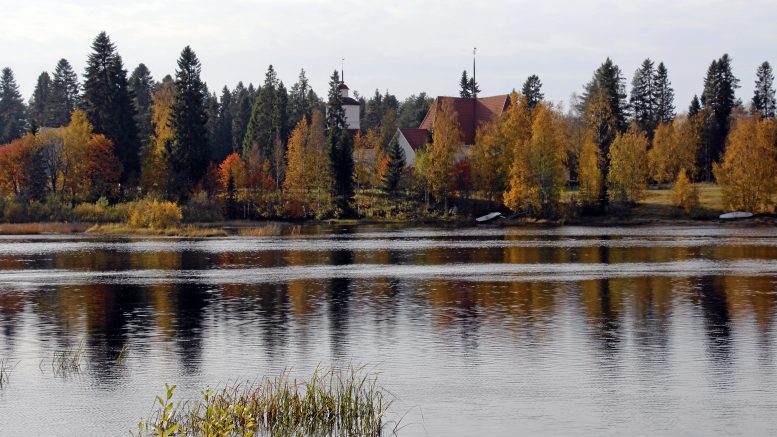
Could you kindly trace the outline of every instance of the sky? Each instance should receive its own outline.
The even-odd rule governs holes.
[[[111,37],[130,72],[142,61],[157,80],[175,71],[178,54],[189,44],[202,61],[202,76],[212,91],[241,82],[262,83],[267,66],[272,63],[281,79],[290,88],[303,67],[317,94],[325,95],[329,76],[345,60],[345,83],[367,97],[376,89],[387,90],[401,99],[424,90],[431,95],[457,95],[460,74],[465,68],[471,72],[473,47],[477,47],[477,78],[483,95],[503,94],[520,87],[529,74],[538,74],[547,100],[565,103],[590,79],[593,71],[609,56],[620,66],[628,82],[646,57],[665,63],[675,90],[677,111],[685,111],[693,95],[701,92],[709,62],[727,52],[733,59],[734,74],[742,80],[738,95],[745,103],[751,99],[756,67],[765,60],[777,63],[777,2],[761,0],[720,0],[522,1],[496,0],[471,1],[373,0],[165,0],[0,0],[0,67],[12,67],[25,100],[30,97],[38,75],[43,71],[51,72],[59,58],[67,58],[82,75],[93,38],[104,29]]]

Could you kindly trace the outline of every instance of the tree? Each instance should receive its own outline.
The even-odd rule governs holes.
[[[417,95],[412,95],[405,99],[400,105],[397,120],[398,126],[402,127],[417,128],[423,120],[427,113],[434,99],[428,96],[425,92],[422,92]]]
[[[7,143],[14,139],[21,137],[26,128],[26,109],[11,69],[6,67],[2,71],[0,75],[0,144]]]
[[[661,183],[672,182],[682,170],[688,175],[693,175],[696,169],[695,162],[700,136],[697,127],[686,118],[668,124],[660,123],[655,132],[652,149],[648,153],[648,160],[651,177],[657,182]]]
[[[172,175],[170,165],[170,157],[174,136],[171,121],[172,107],[175,96],[175,84],[171,76],[167,75],[153,92],[151,96],[152,101],[151,110],[152,116],[151,120],[152,132],[148,142],[143,150],[141,173],[141,188],[144,193],[154,193],[171,199],[171,181]]]
[[[701,173],[709,181],[712,175],[712,163],[718,162],[725,150],[725,141],[728,136],[731,112],[739,103],[735,95],[735,91],[739,86],[739,80],[733,74],[731,64],[731,58],[725,53],[720,59],[712,61],[704,81],[704,90],[701,97],[702,108],[708,110],[704,121],[703,140],[705,145],[703,158],[701,162]]]
[[[653,61],[648,58],[644,60],[639,69],[636,70],[633,76],[630,103],[634,121],[640,129],[646,132],[651,139],[658,122],[657,115],[657,103],[656,101],[657,93],[654,87],[656,83],[656,74]]]
[[[691,214],[699,205],[699,193],[697,188],[689,181],[685,168],[677,175],[673,190],[673,201],[674,205],[684,210],[685,214]]]
[[[601,165],[602,159],[600,150],[593,141],[588,140],[584,142],[578,160],[579,199],[582,205],[587,208],[597,208],[603,203],[602,199],[605,195],[603,174],[601,170]]]
[[[613,63],[611,59],[607,58],[605,62],[595,71],[592,79],[586,85],[580,101],[580,112],[591,112],[586,109],[593,104],[600,105],[605,104],[608,108],[609,116],[613,118],[617,133],[626,130],[627,126],[628,107],[623,76],[619,67]]]
[[[663,62],[660,62],[656,70],[655,81],[653,88],[655,94],[654,99],[656,107],[655,118],[657,123],[670,123],[673,119],[675,115],[674,98],[674,91],[668,78],[668,72]]]
[[[275,101],[277,93],[278,80],[274,69],[271,64],[267,69],[264,85],[258,90],[247,126],[245,136],[242,142],[242,147],[244,158],[254,146],[258,149],[263,159],[269,160],[277,130],[275,110]]]
[[[312,117],[313,111],[321,106],[320,100],[316,94],[311,88],[304,69],[302,69],[298,77],[298,81],[293,85],[289,92],[288,111],[289,118],[286,126],[296,126],[303,116],[310,122]]]
[[[406,163],[404,151],[400,146],[397,138],[395,137],[390,143],[388,153],[386,156],[386,170],[383,174],[381,182],[381,187],[385,193],[395,194],[398,190],[404,168]]]
[[[248,174],[246,165],[242,158],[237,153],[233,152],[219,165],[218,174],[218,180],[222,189],[226,190],[229,182],[231,179],[235,189],[242,189],[247,187],[248,181]]]
[[[346,216],[350,214],[354,194],[353,183],[353,176],[354,164],[352,139],[346,127],[345,112],[343,108],[338,88],[341,83],[339,73],[335,70],[330,78],[329,84],[330,88],[328,98],[328,109],[326,117],[327,141],[329,148],[333,179],[333,187],[332,194],[335,204],[341,216]]]
[[[47,188],[51,193],[60,194],[59,190],[60,186],[59,182],[62,176],[63,165],[62,160],[62,153],[64,145],[63,133],[64,127],[42,130],[36,134],[36,139],[43,168],[46,181]]]
[[[525,103],[531,110],[544,99],[544,95],[541,91],[542,83],[537,75],[533,74],[527,78],[522,87],[521,93],[524,97]]]
[[[625,133],[617,135],[610,148],[610,165],[607,175],[607,182],[608,194],[611,201],[625,203],[636,203],[641,199],[643,191],[646,187],[648,175],[647,156],[648,140],[646,134],[638,129],[635,124]]]
[[[689,106],[688,112],[688,116],[691,117],[695,116],[701,112],[701,106],[700,101],[697,95],[694,95],[694,96]]]
[[[599,148],[601,179],[605,180],[609,171],[610,161],[610,152],[611,144],[619,132],[618,127],[619,123],[611,109],[609,98],[604,90],[600,90],[594,95],[589,97],[589,103],[585,106],[584,121],[585,128],[591,141]],[[608,186],[603,184],[602,187],[604,190],[599,198],[601,200],[600,209],[604,208],[609,200],[606,191]]]
[[[128,87],[136,112],[135,120],[141,145],[147,144],[152,133],[152,125],[151,121],[152,117],[152,101],[151,94],[156,85],[148,68],[141,62],[135,69],[129,79],[128,83]]]
[[[233,115],[232,111],[233,103],[233,95],[228,88],[224,85],[218,105],[217,117],[215,123],[215,127],[213,135],[213,139],[210,143],[210,157],[213,162],[221,162],[230,154],[234,151],[232,144]]]
[[[252,114],[252,109],[255,98],[255,93],[251,84],[247,89],[243,85],[240,81],[233,92],[231,113],[232,111],[232,144],[233,150],[243,154],[243,142],[246,135],[246,130]]]
[[[772,198],[777,191],[777,123],[773,120],[764,120],[752,116],[742,118],[735,122],[729,138],[728,146],[722,163],[713,165],[714,175],[721,187],[725,206],[732,210],[756,212],[771,212],[774,203]]]
[[[287,146],[287,164],[286,177],[284,181],[283,188],[284,192],[289,198],[303,201],[307,201],[307,192],[310,187],[310,168],[305,164],[308,158],[310,135],[309,124],[306,117],[303,116],[292,131]]]
[[[123,61],[116,51],[115,46],[105,32],[101,32],[95,39],[92,45],[93,52],[88,56],[84,85],[84,92],[82,105],[95,132],[103,134],[114,143],[115,151],[123,166],[122,184],[131,185],[137,181],[140,169],[139,157],[140,147],[137,128],[135,124],[136,113],[128,86],[127,73],[123,66]]]
[[[28,117],[33,133],[41,127],[51,127],[50,113],[51,87],[51,79],[48,73],[44,71],[39,76],[32,96],[28,105]]]
[[[753,109],[761,114],[763,118],[770,119],[775,118],[775,90],[773,86],[774,78],[772,67],[770,66],[769,62],[765,61],[757,68],[757,78],[755,84],[752,102]]]
[[[206,89],[200,78],[201,64],[195,53],[190,47],[186,46],[183,50],[177,63],[175,86],[175,95],[173,101],[170,123],[173,133],[171,152],[171,160],[173,176],[174,192],[178,200],[185,199],[205,172],[208,162],[208,150],[206,124],[208,119],[205,110]]]
[[[39,199],[43,197],[44,180],[40,176],[42,172],[40,160],[35,138],[32,134],[27,134],[22,137],[13,139],[10,143],[0,146],[0,193],[5,192],[22,199]]]
[[[425,177],[427,181],[429,190],[439,202],[443,202],[446,213],[448,209],[448,196],[451,186],[451,171],[462,148],[462,134],[458,122],[458,115],[453,105],[452,99],[442,98],[435,118],[432,135],[432,142],[426,146],[428,158],[428,167],[425,172]]]
[[[470,81],[466,69],[462,73],[459,86],[461,87],[459,93],[461,98],[472,98],[472,90]]]
[[[513,210],[526,209],[544,217],[550,217],[556,213],[565,181],[566,152],[564,145],[563,128],[559,117],[546,104],[538,104],[535,108],[536,114],[533,121],[531,139],[527,142],[516,143],[509,178],[509,189],[504,195],[504,202],[507,207]]]
[[[52,127],[58,127],[67,125],[70,121],[72,113],[79,105],[79,85],[77,75],[68,61],[63,58],[58,61],[52,79],[50,96],[51,124]]]

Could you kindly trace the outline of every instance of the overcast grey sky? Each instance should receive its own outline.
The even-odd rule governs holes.
[[[239,81],[261,83],[268,64],[272,63],[288,87],[295,82],[299,69],[304,67],[316,91],[323,95],[330,72],[345,58],[346,84],[365,95],[387,89],[401,98],[423,90],[433,95],[455,95],[462,69],[471,69],[473,45],[478,47],[477,77],[484,95],[505,93],[520,86],[527,76],[535,72],[543,81],[546,98],[565,102],[589,80],[594,69],[609,55],[624,70],[628,80],[645,56],[666,63],[676,92],[677,109],[685,110],[693,94],[700,92],[708,63],[726,52],[732,56],[735,74],[741,79],[740,99],[750,101],[756,66],[763,61],[777,62],[777,1],[757,0],[524,1],[314,0],[231,0],[209,1],[181,0],[0,0],[0,66],[12,67],[26,100],[30,95],[39,72],[52,69],[59,58],[66,57],[82,74],[91,42],[101,30],[107,30],[130,71],[142,61],[157,79],[174,72],[176,59],[184,46],[191,45],[202,61],[204,79],[212,90],[228,85],[231,89]]]

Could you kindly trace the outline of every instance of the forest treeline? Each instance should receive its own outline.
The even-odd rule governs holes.
[[[451,207],[475,200],[540,217],[557,217],[561,214],[600,214],[639,202],[648,184],[674,184],[676,205],[691,213],[698,204],[695,182],[718,182],[728,208],[771,212],[772,198],[777,187],[777,131],[772,69],[767,61],[757,67],[754,96],[744,103],[735,95],[740,82],[732,73],[731,58],[726,54],[710,63],[701,91],[679,115],[666,65],[646,59],[634,74],[628,94],[623,71],[609,58],[596,70],[566,111],[543,98],[541,79],[533,74],[510,97],[510,104],[499,119],[478,128],[475,144],[465,148],[452,100],[441,99],[428,143],[416,153],[414,166],[408,166],[396,135],[397,127],[417,127],[435,100],[422,92],[399,101],[396,96],[376,90],[371,97],[355,96],[362,107],[360,132],[349,132],[340,96],[340,73],[333,72],[323,100],[311,89],[304,70],[288,90],[270,64],[262,84],[224,87],[218,96],[201,80],[201,64],[191,47],[183,48],[174,74],[157,81],[142,63],[129,74],[113,42],[104,31],[94,39],[81,82],[67,59],[60,59],[52,74],[41,72],[29,102],[23,100],[10,67],[2,69],[0,88],[0,221],[50,220],[128,220],[135,209],[163,208],[190,222],[231,218],[317,218],[365,216],[365,198],[381,199],[381,216],[397,217],[407,212],[406,204],[425,214],[447,214]],[[478,84],[464,72],[460,81],[459,97],[470,98],[479,92]],[[561,202],[565,188],[574,192],[570,202]]]

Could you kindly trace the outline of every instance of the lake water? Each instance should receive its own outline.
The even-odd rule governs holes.
[[[709,226],[683,227],[580,228],[476,228],[310,227],[302,235],[258,238],[236,237],[200,240],[165,238],[96,238],[80,236],[0,237],[0,357],[17,364],[0,393],[0,436],[123,436],[149,413],[165,382],[178,385],[177,400],[196,397],[200,388],[276,374],[287,367],[303,377],[316,366],[366,364],[380,373],[380,383],[394,394],[393,417],[404,416],[399,436],[641,435],[776,435],[777,421],[777,229]],[[80,374],[57,375],[50,366],[54,353],[81,343],[86,349]]]

